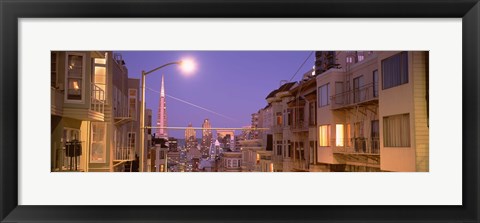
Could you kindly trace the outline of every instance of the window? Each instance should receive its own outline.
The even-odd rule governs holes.
[[[321,107],[325,106],[329,104],[329,85],[327,82],[327,84],[320,86],[318,90],[318,101],[319,107]]]
[[[84,68],[84,55],[75,55],[67,54],[66,81],[67,88],[66,100],[81,101],[83,100],[82,94],[83,96],[83,90]]]
[[[358,55],[358,60],[359,62],[364,60],[364,55]]]
[[[280,140],[281,141],[276,141],[276,146],[277,150],[276,148],[277,155],[282,155],[282,141]]]
[[[363,125],[363,121],[359,122],[354,123],[354,138],[360,138],[364,137],[363,130],[364,126]]]
[[[57,53],[55,52],[51,52],[51,87],[54,87],[55,89],[57,82]]]
[[[353,63],[353,57],[349,56],[347,57],[346,58],[346,63],[348,64],[349,63]]]
[[[330,125],[322,125],[320,126],[319,127],[319,146],[329,146],[329,142],[330,134],[329,135],[330,129]]]
[[[232,167],[232,161],[229,159],[227,162],[227,167]]]
[[[398,54],[386,59],[382,61],[382,71],[383,89],[387,89],[390,88],[407,83],[408,83],[408,52],[402,52]]]
[[[373,95],[374,97],[378,97],[378,70],[374,70],[373,73]]]
[[[344,125],[342,124],[336,124],[336,146],[343,147],[344,145]]]
[[[276,124],[279,126],[283,125],[282,124],[282,113],[281,112],[277,112],[276,115]]]
[[[106,59],[104,58],[95,58],[94,60],[93,58],[94,66],[94,71],[92,79],[92,82],[102,90],[104,95],[104,99],[106,96],[106,77]]]
[[[137,90],[135,89],[129,89],[129,117],[130,117],[135,120],[136,120],[137,104]]]
[[[134,132],[129,132],[128,135],[127,139],[128,141],[128,147],[131,149],[135,148],[136,144],[136,133]]]
[[[105,163],[106,161],[106,142],[105,137],[106,129],[106,123],[104,122],[92,122],[91,125],[91,141],[90,162],[93,163]]]
[[[365,100],[365,92],[361,89],[363,86],[364,85],[363,76],[359,76],[359,77],[353,79],[353,85],[354,101],[355,103],[358,102]]]
[[[293,125],[292,124],[293,120],[293,116],[292,112],[293,113],[292,109],[287,109],[287,123],[286,121],[287,126]]]
[[[410,147],[410,126],[409,114],[403,114],[399,115],[389,116],[383,118],[384,144],[385,147]]]

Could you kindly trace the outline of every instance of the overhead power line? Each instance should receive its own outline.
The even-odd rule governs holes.
[[[181,102],[189,105],[203,110],[211,113],[222,117],[233,121],[239,121],[233,118],[222,114],[209,109],[203,107],[187,101],[181,99],[167,94],[164,94],[168,97]],[[160,92],[148,87],[145,88],[156,93],[160,94]]]
[[[314,51],[313,50],[303,62],[292,77],[291,77],[289,81],[290,83],[293,79],[304,65],[311,56],[312,55]]]

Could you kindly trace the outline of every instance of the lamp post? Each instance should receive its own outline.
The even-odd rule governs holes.
[[[146,72],[143,69],[142,71],[141,79],[142,85],[141,107],[140,108],[140,153],[139,164],[140,162],[139,168],[139,172],[144,172],[144,167],[145,139],[145,104],[146,106],[145,97],[145,81],[146,75],[161,69],[167,66],[176,64],[177,65],[181,65],[186,72],[190,72],[194,70],[195,68],[193,61],[189,60],[183,60],[181,61],[171,62],[163,65],[151,70]]]

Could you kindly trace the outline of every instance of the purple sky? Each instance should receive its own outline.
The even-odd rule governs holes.
[[[191,122],[194,127],[201,127],[204,118],[209,118],[213,127],[241,127],[251,124],[251,115],[267,105],[265,98],[271,91],[278,88],[281,80],[289,80],[312,51],[119,51],[122,55],[128,69],[130,78],[139,78],[142,70],[148,71],[166,63],[177,61],[187,57],[195,60],[197,64],[197,69],[193,74],[187,75],[183,74],[177,65],[168,66],[148,75],[146,81],[146,87],[160,92],[161,75],[165,73],[165,88],[166,94],[186,101],[232,118],[232,120],[187,104],[168,97],[166,98],[167,108],[168,126],[186,126]],[[153,110],[153,125],[155,125],[160,94],[146,89],[146,107]],[[314,63],[314,55],[312,55],[298,73],[292,81],[298,81],[304,73],[311,69]],[[171,137],[184,138],[184,130],[168,130]],[[197,137],[201,136],[200,132],[197,132]]]

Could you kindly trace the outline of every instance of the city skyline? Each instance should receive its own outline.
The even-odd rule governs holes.
[[[165,61],[147,70],[141,70],[142,78],[135,78],[136,68],[152,62],[148,59],[159,60],[156,56],[133,52],[125,54],[109,51],[51,51],[51,65],[52,171],[109,172],[405,172],[429,172],[429,51],[305,51],[304,59],[297,64],[301,52],[257,52],[241,51],[161,52]],[[178,134],[153,134],[152,128],[162,133],[156,125],[164,126]],[[146,99],[147,109],[139,102],[144,99],[145,88],[152,95]],[[283,78],[292,67],[297,67],[291,78]],[[145,76],[158,70],[163,71],[149,79],[145,81]],[[154,77],[159,77],[160,91],[150,86],[157,82]],[[308,62],[313,54],[314,62]],[[191,74],[186,76],[174,74]]]
[[[204,119],[209,119],[212,127],[240,127],[251,124],[251,114],[256,112],[265,105],[268,93],[279,87],[282,80],[289,80],[297,73],[292,81],[299,80],[304,73],[312,69],[315,60],[313,56],[308,57],[312,51],[115,51],[121,54],[128,70],[128,77],[133,78],[140,78],[141,70],[148,70],[166,63],[177,61],[186,58],[194,59],[198,67],[192,74],[185,75],[175,66],[166,67],[156,73],[146,76],[146,108],[156,112],[159,106],[161,80],[163,75],[167,105],[168,126],[185,127],[190,123],[195,127],[201,127]],[[184,130],[168,130],[169,137],[184,138]],[[157,114],[154,114],[152,123],[157,123]],[[201,136],[201,131],[196,133]]]

